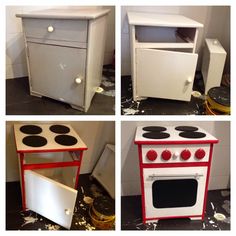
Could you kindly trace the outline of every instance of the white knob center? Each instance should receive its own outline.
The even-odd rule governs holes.
[[[75,79],[75,83],[80,84],[82,83],[82,79],[78,77]]]
[[[173,156],[173,158],[178,158],[180,155],[181,154],[177,151],[176,151]]]
[[[53,26],[48,26],[48,32],[53,32],[54,30]]]
[[[188,84],[192,83],[192,78],[190,76],[187,80],[187,83],[190,83]]]

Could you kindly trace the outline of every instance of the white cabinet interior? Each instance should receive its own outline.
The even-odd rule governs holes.
[[[70,104],[73,108],[85,111],[88,110],[97,87],[99,87],[101,82],[106,35],[107,21],[107,15],[110,10],[100,9],[87,10],[89,9],[73,10],[52,9],[48,10],[17,14],[16,16],[22,18],[23,29],[25,38],[29,78],[30,90],[31,95],[38,96],[46,96]]]
[[[198,55],[195,52],[198,33],[198,28],[203,27],[202,24],[181,15],[162,15],[150,13],[143,13],[129,12],[128,17],[130,28],[131,69],[133,88],[133,98],[135,101],[150,97],[190,101]]]

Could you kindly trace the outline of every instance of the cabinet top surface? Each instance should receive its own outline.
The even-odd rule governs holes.
[[[70,125],[66,124],[30,124],[14,124],[14,132],[17,152],[27,153],[28,152],[59,152],[68,151],[85,150],[88,148],[85,144],[81,139],[77,133]]]
[[[127,13],[128,17],[128,20],[130,25],[135,25],[152,26],[171,27],[192,27],[199,28],[204,26],[200,23],[196,21],[186,17],[182,15],[166,14],[143,13],[140,12],[129,12]]]
[[[205,39],[205,41],[211,53],[219,53],[226,54],[226,52],[220,43],[217,39]]]
[[[16,14],[16,17],[25,18],[35,18],[54,19],[95,19],[104,15],[108,14],[110,10],[108,9],[45,9],[47,10],[34,11]]]

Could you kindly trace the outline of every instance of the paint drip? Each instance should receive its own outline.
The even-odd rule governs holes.
[[[46,224],[45,227],[46,229],[51,231],[55,231],[60,229],[60,226],[58,225]]]

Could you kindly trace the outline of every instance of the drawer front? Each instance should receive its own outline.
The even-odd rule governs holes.
[[[190,101],[198,55],[197,54],[178,52],[162,50],[148,49],[136,49],[137,71],[137,95],[142,97],[153,97],[169,99],[181,100],[186,101]]]
[[[26,37],[27,38],[35,38],[47,40],[54,40],[82,42],[87,42],[87,20],[70,20],[48,19],[23,19],[23,24]]]
[[[30,82],[31,92],[35,92],[41,95],[49,97],[77,106],[83,107],[84,105],[85,72],[86,62],[86,49],[73,48],[67,47],[63,47],[51,45],[47,45],[28,42],[28,47],[29,59],[30,75],[31,77]]]

